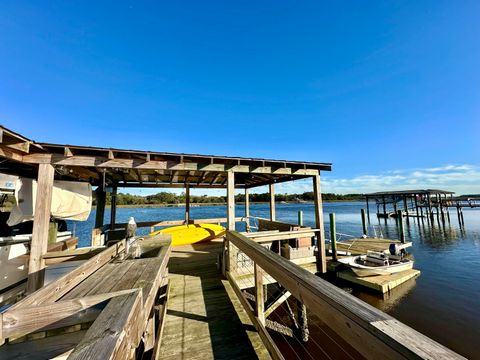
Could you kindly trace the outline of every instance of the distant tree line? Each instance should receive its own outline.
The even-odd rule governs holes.
[[[117,205],[144,205],[167,204],[181,204],[185,203],[186,197],[185,193],[177,194],[166,192],[160,192],[156,194],[144,196],[120,193],[117,194]],[[313,192],[305,192],[301,194],[276,194],[274,199],[278,202],[309,202],[314,201],[314,196]],[[197,204],[213,204],[226,203],[226,196],[190,195],[190,202]],[[363,200],[362,194],[352,194],[342,195],[330,193],[326,193],[321,195],[324,201],[348,201]],[[250,202],[268,202],[270,197],[268,193],[252,193],[250,196]],[[234,197],[236,202],[245,202],[245,194],[238,194]],[[111,204],[111,194],[107,193],[106,203]],[[96,205],[95,193],[92,201]]]

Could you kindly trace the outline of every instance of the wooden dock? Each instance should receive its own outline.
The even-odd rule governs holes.
[[[222,248],[222,240],[217,240],[208,243],[175,247],[172,252],[169,266],[170,292],[165,324],[160,351],[160,359],[255,359],[270,359],[267,351],[227,280],[223,279],[216,263]]]
[[[218,257],[222,252],[223,240],[215,240],[210,242],[173,248],[169,265],[169,298],[164,329],[160,349],[160,359],[271,359],[271,355],[243,306],[243,302],[237,295],[230,282],[221,275],[218,266]],[[310,342],[309,349],[310,353],[328,354],[337,358],[348,358],[351,353],[357,354],[353,348],[336,335],[320,321],[316,320],[311,332],[319,339]],[[291,352],[291,344],[286,344],[283,336],[270,330],[271,335],[280,348]],[[274,313],[271,319],[278,319],[278,314]],[[320,338],[322,346],[317,345]],[[309,356],[307,352],[303,356]]]
[[[25,298],[0,313],[0,359],[7,359],[183,359],[231,359],[272,358],[276,360],[295,358],[458,359],[459,355],[280,255],[285,245],[296,249],[316,243],[316,272],[327,272],[320,172],[331,170],[331,163],[309,162],[144,151],[39,143],[0,126],[0,156],[4,173],[38,180]],[[194,188],[226,189],[227,210],[225,219],[214,219],[227,224],[224,241],[175,248],[170,258],[171,243],[160,243],[156,252],[151,246],[145,254],[125,240],[126,230],[116,222],[117,190],[121,187],[186,189],[185,218],[173,220],[177,224],[189,224],[213,219],[192,219],[190,211],[190,190]],[[104,247],[102,252],[77,250],[48,255],[47,249],[50,227],[52,194],[55,180],[87,182],[96,188],[96,216],[91,245]],[[308,178],[313,186],[315,229],[306,229],[299,225],[276,222],[275,184]],[[245,191],[245,214],[240,218],[250,230],[249,190],[260,186],[269,186],[270,217],[257,227],[263,234],[247,235],[236,232],[235,193],[239,188]],[[51,264],[80,259],[86,261],[46,286],[44,282],[45,269]],[[109,225],[104,223],[107,190],[111,201]],[[160,219],[140,226],[166,226],[171,220]],[[250,270],[248,289],[236,280]]]

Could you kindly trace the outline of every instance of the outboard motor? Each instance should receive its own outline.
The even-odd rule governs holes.
[[[392,242],[389,246],[389,251],[391,255],[400,255],[400,250],[398,248],[397,244],[393,243]]]

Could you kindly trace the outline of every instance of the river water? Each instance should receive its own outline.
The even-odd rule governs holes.
[[[480,269],[480,210],[464,209],[465,228],[460,229],[455,211],[450,211],[450,223],[435,222],[432,226],[426,220],[411,218],[405,222],[406,241],[412,241],[414,246],[409,249],[415,260],[414,268],[421,270],[421,276],[404,284],[384,296],[354,287],[352,293],[358,297],[461,354],[470,358],[480,358]],[[326,235],[328,240],[329,232],[328,213],[336,213],[337,232],[345,235],[339,235],[336,240],[348,239],[349,236],[358,236],[362,233],[360,209],[366,205],[361,202],[333,202],[324,204],[324,212]],[[184,218],[184,208],[118,208],[117,213],[117,222],[127,222],[129,216],[134,216],[136,221],[176,220]],[[302,204],[277,204],[276,213],[277,220],[296,223],[298,211],[303,210],[305,225],[314,226],[314,204]],[[368,233],[396,240],[399,236],[395,219],[378,219],[372,214]],[[79,246],[88,246],[95,216],[94,210],[86,222],[69,222],[69,230],[73,229],[80,239]],[[226,217],[226,206],[202,206],[191,208],[191,218],[213,218]],[[250,216],[269,217],[269,209],[267,204],[251,204]],[[239,204],[236,208],[236,215],[241,216],[244,212],[244,207]],[[146,233],[149,229],[141,229],[140,233]],[[107,213],[105,223],[110,222]]]

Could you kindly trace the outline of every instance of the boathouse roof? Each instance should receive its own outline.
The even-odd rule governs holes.
[[[89,181],[93,186],[103,183],[114,184],[120,187],[182,187],[186,184],[193,188],[226,188],[228,170],[235,172],[235,187],[247,188],[305,178],[317,175],[322,171],[331,171],[332,164],[328,163],[222,156],[108,148],[37,142],[0,125],[0,157],[5,159],[0,165],[0,171],[9,174],[30,177],[36,177],[38,164],[47,163],[55,165],[57,179]]]
[[[407,190],[391,191],[377,192],[365,194],[365,196],[372,197],[390,196],[403,195],[433,195],[440,194],[444,195],[449,194],[454,194],[454,192],[444,190],[434,189],[417,189],[415,190]]]

